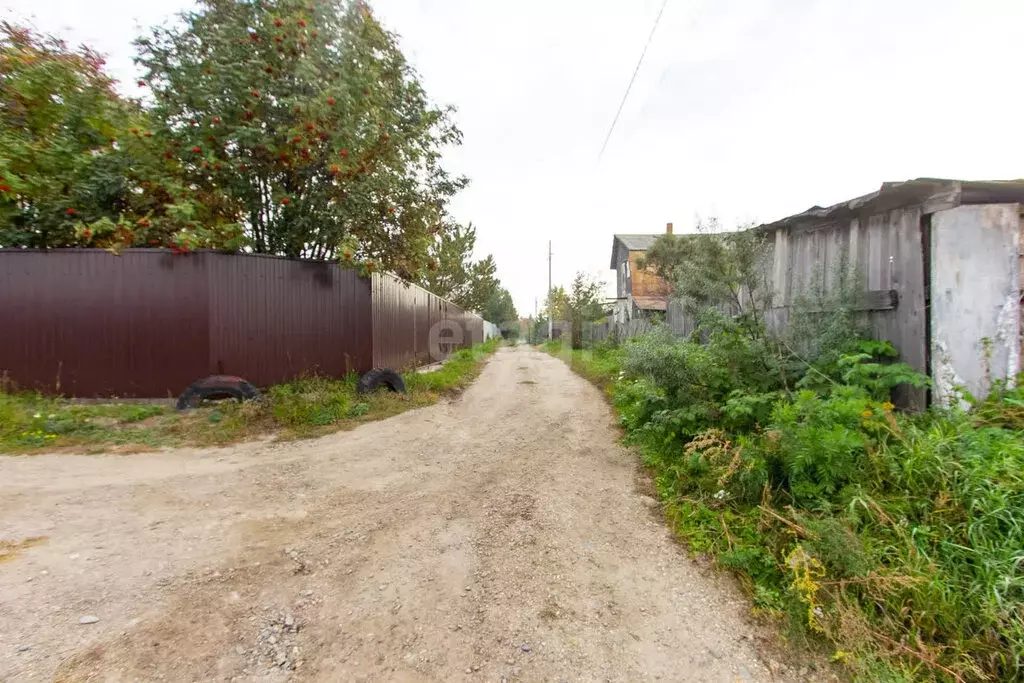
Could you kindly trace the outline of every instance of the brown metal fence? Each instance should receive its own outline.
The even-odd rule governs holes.
[[[483,341],[484,333],[483,319],[424,289],[388,274],[374,274],[372,283],[373,321],[373,364],[377,367],[403,368],[443,360],[453,349],[466,348]]]
[[[483,339],[483,320],[434,295],[388,275],[365,279],[334,264],[252,255],[237,255],[203,251],[179,256],[162,249],[131,249],[117,255],[94,249],[60,250],[0,250],[0,371],[19,387],[74,396],[159,397],[177,395],[194,380],[212,374],[239,375],[260,386],[286,381],[306,372],[338,377],[380,366],[400,368],[431,361],[431,326],[448,319],[462,330],[462,347]]]

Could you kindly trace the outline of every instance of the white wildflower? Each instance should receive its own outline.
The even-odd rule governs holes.
[[[719,490],[714,496],[715,499],[721,500],[725,498],[726,493],[723,488],[723,490]]]
[[[33,419],[39,419],[41,418],[41,414],[39,413],[35,413],[33,417],[35,418]]]

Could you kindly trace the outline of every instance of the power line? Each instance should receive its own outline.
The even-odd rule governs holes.
[[[628,85],[624,95],[605,139],[598,157],[598,161],[602,157],[613,132],[636,77],[640,69],[649,46],[652,40],[666,6],[669,0],[663,0],[661,7],[652,28]]]

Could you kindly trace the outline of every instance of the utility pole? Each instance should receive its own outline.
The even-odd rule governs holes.
[[[548,307],[549,308],[548,315],[549,319],[548,324],[548,339],[549,341],[553,340],[553,322],[552,289],[552,255],[551,242],[549,239],[549,252],[548,256],[549,266]]]

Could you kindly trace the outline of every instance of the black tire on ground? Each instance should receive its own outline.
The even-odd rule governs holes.
[[[215,375],[198,380],[192,384],[179,396],[176,406],[177,410],[186,410],[198,407],[204,400],[235,399],[240,401],[249,400],[256,400],[260,399],[260,393],[251,383],[240,377],[221,375]]]
[[[390,369],[384,368],[374,369],[364,374],[360,379],[358,383],[357,389],[359,393],[367,393],[375,391],[382,387],[386,387],[393,392],[405,393],[405,386],[402,377],[396,372]]]

